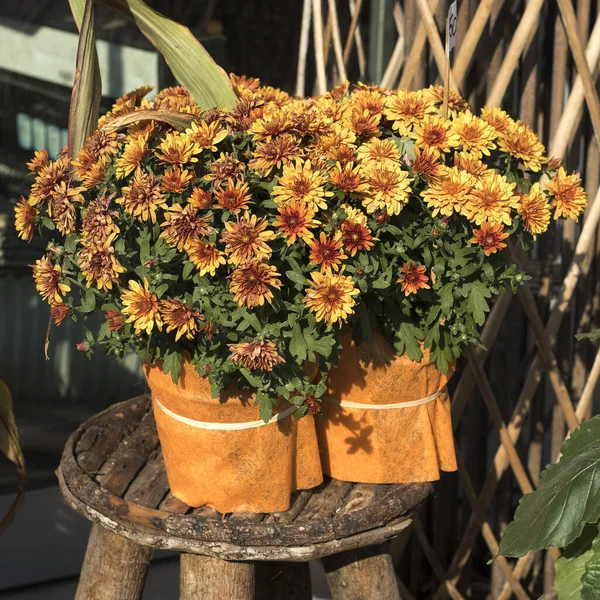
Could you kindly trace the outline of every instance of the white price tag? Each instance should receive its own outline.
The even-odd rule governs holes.
[[[456,44],[457,29],[458,5],[458,0],[454,0],[449,8],[447,19],[447,29],[448,37],[447,50],[448,56]]]

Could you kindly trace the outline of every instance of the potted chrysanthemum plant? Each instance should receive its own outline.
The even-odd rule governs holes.
[[[79,144],[73,144],[55,160],[39,152],[29,165],[35,176],[30,195],[16,206],[17,228],[23,239],[31,239],[36,228],[57,229],[63,238],[53,240],[33,270],[38,289],[49,303],[55,323],[101,311],[105,319],[99,331],[88,331],[79,348],[90,356],[98,347],[118,357],[133,349],[144,362],[172,493],[191,505],[210,504],[222,512],[284,510],[292,490],[319,484],[323,472],[341,479],[381,483],[432,480],[455,467],[446,384],[456,358],[478,338],[490,298],[525,279],[505,253],[508,237],[527,246],[557,218],[577,218],[586,203],[579,179],[544,157],[544,149],[531,130],[496,108],[474,115],[461,97],[451,94],[449,118],[442,116],[440,87],[412,92],[344,84],[319,98],[299,99],[251,79],[232,77],[223,98],[200,105],[184,87],[167,89],[146,101],[147,88],[122,97]]]

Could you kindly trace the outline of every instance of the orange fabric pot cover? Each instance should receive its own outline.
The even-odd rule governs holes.
[[[375,333],[373,338],[357,346],[350,336],[345,337],[338,366],[331,369],[327,381],[328,387],[322,415],[316,418],[318,436],[324,473],[340,480],[369,483],[401,483],[433,481],[439,479],[440,470],[451,471],[457,470],[450,414],[450,403],[446,385],[453,371],[444,376],[429,360],[429,351],[425,348],[422,362],[412,362],[406,355],[397,356],[393,347],[380,333]],[[381,409],[361,409],[344,407],[334,404],[331,400],[377,405],[393,404],[414,401],[427,397],[441,390],[441,395],[428,403],[412,407]]]
[[[145,366],[146,377],[152,392],[154,413],[171,491],[173,495],[193,507],[207,505],[222,513],[239,511],[252,512],[279,512],[289,509],[291,491],[298,489],[307,489],[319,484],[323,481],[313,416],[296,419],[293,414],[267,425],[238,430],[224,430],[200,428],[182,422],[167,413],[161,406],[178,416],[206,423],[244,423],[260,420],[258,408],[253,406],[255,398],[253,394],[241,394],[233,388],[213,399],[208,380],[199,376],[191,363],[185,360],[177,387],[172,382],[170,374],[164,374],[158,365]],[[290,405],[278,408],[283,411]]]

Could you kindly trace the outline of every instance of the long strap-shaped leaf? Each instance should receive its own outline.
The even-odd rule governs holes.
[[[236,99],[226,73],[218,66],[200,43],[192,34],[188,28],[162,15],[151,8],[142,0],[96,0],[100,5],[134,22],[147,39],[152,43],[163,56],[178,82],[187,88],[198,105],[203,108],[231,108],[235,106]],[[79,23],[83,14],[84,0],[69,0],[75,20]]]
[[[101,94],[101,78],[95,42],[94,9],[94,0],[85,0],[85,6],[78,25],[80,30],[75,78],[72,93],[69,114],[68,137],[68,155],[73,158],[83,146],[87,138],[93,133],[97,126]]]

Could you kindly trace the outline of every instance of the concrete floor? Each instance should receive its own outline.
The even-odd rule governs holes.
[[[179,583],[179,562],[177,556],[153,562],[150,567],[142,600],[174,600],[178,599]],[[2,591],[1,596],[2,600],[69,600],[74,598],[77,584],[77,578],[70,578],[62,580],[37,584],[32,586]],[[313,588],[313,600],[328,600],[330,596],[320,563],[311,563],[311,577]]]

